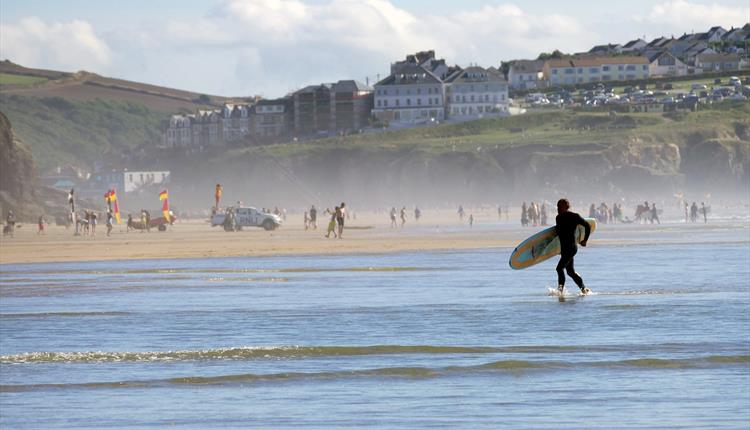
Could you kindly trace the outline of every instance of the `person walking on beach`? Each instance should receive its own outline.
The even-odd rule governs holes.
[[[469,217],[469,224],[470,228],[473,228],[474,220],[474,216],[472,212]]]
[[[704,223],[707,223],[707,211],[708,211],[706,207],[704,202],[702,202],[701,207],[701,211],[703,214],[704,219]]]
[[[97,215],[95,211],[91,211],[90,216],[91,232],[91,236],[95,236],[96,229],[97,223]]]
[[[223,192],[223,188],[222,188],[221,184],[217,183],[215,189],[215,207],[217,211],[219,210],[221,197]]]
[[[330,237],[330,234],[333,234],[335,239],[337,237],[336,230],[336,219],[337,219],[336,215],[339,211],[339,207],[335,207],[335,210],[332,212],[329,210],[326,211],[331,214],[331,218],[328,224],[327,233],[325,237],[328,238]]]
[[[8,212],[6,218],[6,225],[4,229],[4,235],[9,234],[12,238],[14,234],[15,225],[16,221],[15,220],[15,216],[12,210],[8,210]]]
[[[693,202],[690,209],[690,218],[691,222],[695,223],[697,221],[698,213],[698,207],[696,202]]]
[[[463,221],[465,214],[464,207],[463,209],[462,205],[459,205],[458,212],[458,216],[459,214],[460,221]]]
[[[313,204],[309,212],[310,222],[310,226],[313,230],[317,229],[317,210]]]
[[[414,211],[415,221],[417,221],[418,222],[421,216],[421,211],[418,206],[416,206]]]
[[[407,207],[403,206],[400,212],[401,224],[401,228],[403,228],[405,224],[406,220],[406,208]]]
[[[106,219],[106,227],[107,229],[106,236],[110,236],[111,232],[113,228],[113,215],[111,210],[107,210]]]
[[[660,224],[660,220],[659,220],[657,208],[656,209],[655,203],[652,203],[651,214],[651,222],[652,224],[655,220],[658,224]]]
[[[571,277],[584,295],[589,293],[589,289],[584,286],[583,279],[575,272],[574,265],[574,257],[577,252],[577,247],[575,239],[575,233],[578,225],[582,225],[586,231],[583,239],[580,244],[585,247],[591,231],[590,225],[577,213],[569,211],[570,207],[569,200],[562,198],[557,203],[558,214],[556,218],[556,224],[555,228],[560,242],[561,256],[556,268],[558,279],[558,290],[561,295],[564,291],[565,277],[565,272]]]
[[[521,209],[521,223],[523,227],[528,226],[527,207],[526,202],[523,202]]]
[[[309,216],[308,211],[305,211],[304,214],[304,229],[307,230],[309,229],[309,225],[310,221],[309,220]]]
[[[336,212],[336,219],[338,226],[338,238],[342,240],[346,216],[347,215],[346,210],[346,205],[343,201]]]
[[[38,235],[42,234],[43,236],[44,232],[45,224],[46,222],[43,215],[40,215],[38,219],[38,229],[37,233]]]
[[[392,207],[390,214],[391,225],[390,226],[391,228],[395,228],[397,226],[396,217],[396,212],[397,214],[395,207]]]

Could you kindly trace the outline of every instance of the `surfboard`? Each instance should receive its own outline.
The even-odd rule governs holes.
[[[522,242],[515,248],[510,257],[509,263],[511,268],[517,270],[523,269],[540,263],[548,259],[560,254],[560,243],[554,226],[545,229],[533,235]],[[579,225],[576,229],[575,239],[578,244],[583,240],[585,233],[584,227]],[[585,218],[591,227],[591,234],[596,230],[597,223],[594,218]]]

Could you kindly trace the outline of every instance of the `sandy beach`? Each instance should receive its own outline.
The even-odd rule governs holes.
[[[232,257],[246,256],[358,254],[513,247],[544,226],[522,228],[512,211],[509,219],[498,220],[496,213],[490,209],[474,210],[476,224],[469,226],[467,220],[461,221],[453,210],[430,211],[417,223],[411,215],[403,228],[391,228],[388,213],[358,213],[357,218],[347,221],[343,239],[325,239],[325,219],[319,219],[317,230],[305,230],[300,214],[289,215],[287,221],[276,231],[268,231],[258,228],[246,228],[239,232],[225,232],[219,227],[211,227],[207,220],[179,220],[165,232],[127,232],[124,224],[116,225],[111,236],[107,238],[105,225],[99,225],[95,236],[73,236],[74,229],[48,225],[44,235],[36,235],[37,225],[24,222],[13,237],[0,237],[0,264],[93,261],[173,258]],[[591,245],[605,245],[648,244],[650,235],[658,235],[662,243],[681,242],[696,235],[710,235],[712,231],[727,230],[737,231],[739,240],[747,240],[747,222],[743,220],[689,224],[679,221],[679,213],[672,211],[670,219],[662,224],[625,224],[601,225]]]
[[[16,229],[14,237],[0,238],[0,264],[25,263],[174,258],[186,258],[312,254],[380,253],[421,250],[448,250],[514,246],[530,232],[516,228],[493,229],[488,235],[487,224],[499,222],[487,212],[484,219],[479,216],[473,229],[465,222],[460,222],[455,214],[448,212],[425,217],[418,223],[409,218],[404,228],[390,228],[387,214],[363,214],[348,222],[343,239],[325,239],[325,227],[319,219],[318,230],[304,230],[300,215],[289,216],[286,224],[277,230],[268,232],[258,228],[247,228],[240,232],[225,232],[219,227],[211,227],[206,220],[179,221],[165,232],[159,232],[153,229],[149,233],[127,232],[124,224],[115,226],[110,237],[106,237],[106,228],[102,225],[97,226],[96,236],[73,236],[74,229],[48,225],[44,235],[36,235],[37,225],[26,223]]]

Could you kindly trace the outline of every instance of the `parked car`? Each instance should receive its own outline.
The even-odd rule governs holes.
[[[729,84],[732,86],[737,86],[742,84],[741,80],[737,77],[736,76],[732,76],[729,80]]]
[[[707,89],[707,85],[695,83],[691,85],[691,89],[694,90],[705,90]]]
[[[253,207],[240,207],[236,208],[230,208],[227,212],[215,214],[211,219],[211,226],[224,226],[225,231],[239,230],[243,227],[261,227],[267,230],[274,230],[282,224],[281,218],[277,215],[260,211]]]

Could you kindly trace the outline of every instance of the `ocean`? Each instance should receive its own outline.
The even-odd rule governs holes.
[[[0,429],[115,428],[367,428],[662,429],[750,429],[750,227],[746,221],[729,221],[715,225],[600,226],[587,247],[579,250],[575,266],[594,294],[580,298],[573,290],[563,302],[547,293],[556,282],[553,260],[519,272],[508,268],[509,248],[374,255],[301,256],[1,265],[0,270]]]

